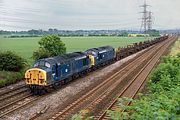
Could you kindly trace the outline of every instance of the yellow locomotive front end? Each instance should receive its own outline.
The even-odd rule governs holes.
[[[91,61],[91,66],[94,66],[95,64],[95,59],[93,55],[89,55],[89,57]]]
[[[27,85],[32,86],[46,86],[47,84],[47,78],[46,80],[47,76],[46,71],[43,70],[38,68],[34,68],[27,70],[25,74],[25,81]]]

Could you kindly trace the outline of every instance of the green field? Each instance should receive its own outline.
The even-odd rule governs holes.
[[[142,37],[143,38],[138,37],[138,38],[118,37],[61,37],[61,40],[65,43],[67,48],[67,52],[82,51],[83,51],[89,48],[98,47],[106,45],[110,45],[116,48],[120,46],[124,46],[137,42],[143,41],[146,39]],[[41,38],[42,37],[20,38],[5,38],[2,36],[0,36],[0,49],[1,51],[8,50],[14,51],[29,61],[32,61],[31,57],[34,50],[38,49],[38,42]]]

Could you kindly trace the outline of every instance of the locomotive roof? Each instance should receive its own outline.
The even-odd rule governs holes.
[[[79,59],[87,57],[86,56],[86,54],[82,52],[73,52],[75,53],[70,53],[58,56],[48,58],[42,59],[40,59],[48,62],[51,64],[62,63],[68,61]]]
[[[113,47],[109,46],[101,46],[103,47],[93,48],[89,49],[84,52],[86,52],[90,51],[99,52],[106,50],[108,51],[109,50],[115,49]]]

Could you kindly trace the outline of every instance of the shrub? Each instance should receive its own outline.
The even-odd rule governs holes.
[[[0,80],[0,87],[4,87],[6,83],[6,81],[4,80]]]
[[[13,71],[17,72],[20,71],[25,68],[26,63],[25,59],[24,59],[13,52],[9,51],[4,51],[6,52],[0,52],[0,64],[1,62],[0,67],[0,71],[4,71],[2,70],[9,71]]]
[[[151,79],[152,83],[156,83],[161,80],[161,81],[165,81],[165,79],[163,79],[165,76],[171,78],[171,80],[174,80],[179,71],[180,67],[180,59],[175,57],[164,57],[162,62],[164,62],[159,65],[159,66],[153,73],[151,77]]]
[[[73,115],[72,120],[94,120],[94,117],[92,116],[89,117],[88,113],[89,115],[89,111],[87,110],[82,110],[77,114]]]
[[[160,68],[157,68],[153,74],[152,78],[151,79],[153,83],[155,83],[161,80],[163,80],[161,79],[165,76],[169,76],[170,78],[174,78],[176,75],[178,71],[178,68],[174,66],[173,65],[168,63],[169,64],[162,64],[158,67]]]

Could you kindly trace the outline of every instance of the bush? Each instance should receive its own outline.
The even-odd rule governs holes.
[[[153,74],[153,76],[151,78],[152,82],[155,83],[156,83],[164,78],[164,76],[168,76],[173,79],[173,77],[174,79],[178,71],[178,67],[176,67],[171,64],[167,63],[164,63],[160,65],[159,68],[157,68]]]
[[[4,71],[2,70],[9,71],[13,71],[17,72],[20,71],[25,68],[26,63],[25,59],[24,59],[13,52],[9,51],[4,51],[6,52],[0,52],[0,64],[1,62],[0,67],[0,71]]]
[[[72,120],[94,120],[94,117],[92,116],[88,117],[89,115],[88,116],[89,112],[88,110],[82,110],[77,114],[73,115]]]
[[[0,87],[4,87],[6,83],[6,80],[0,80]]]

